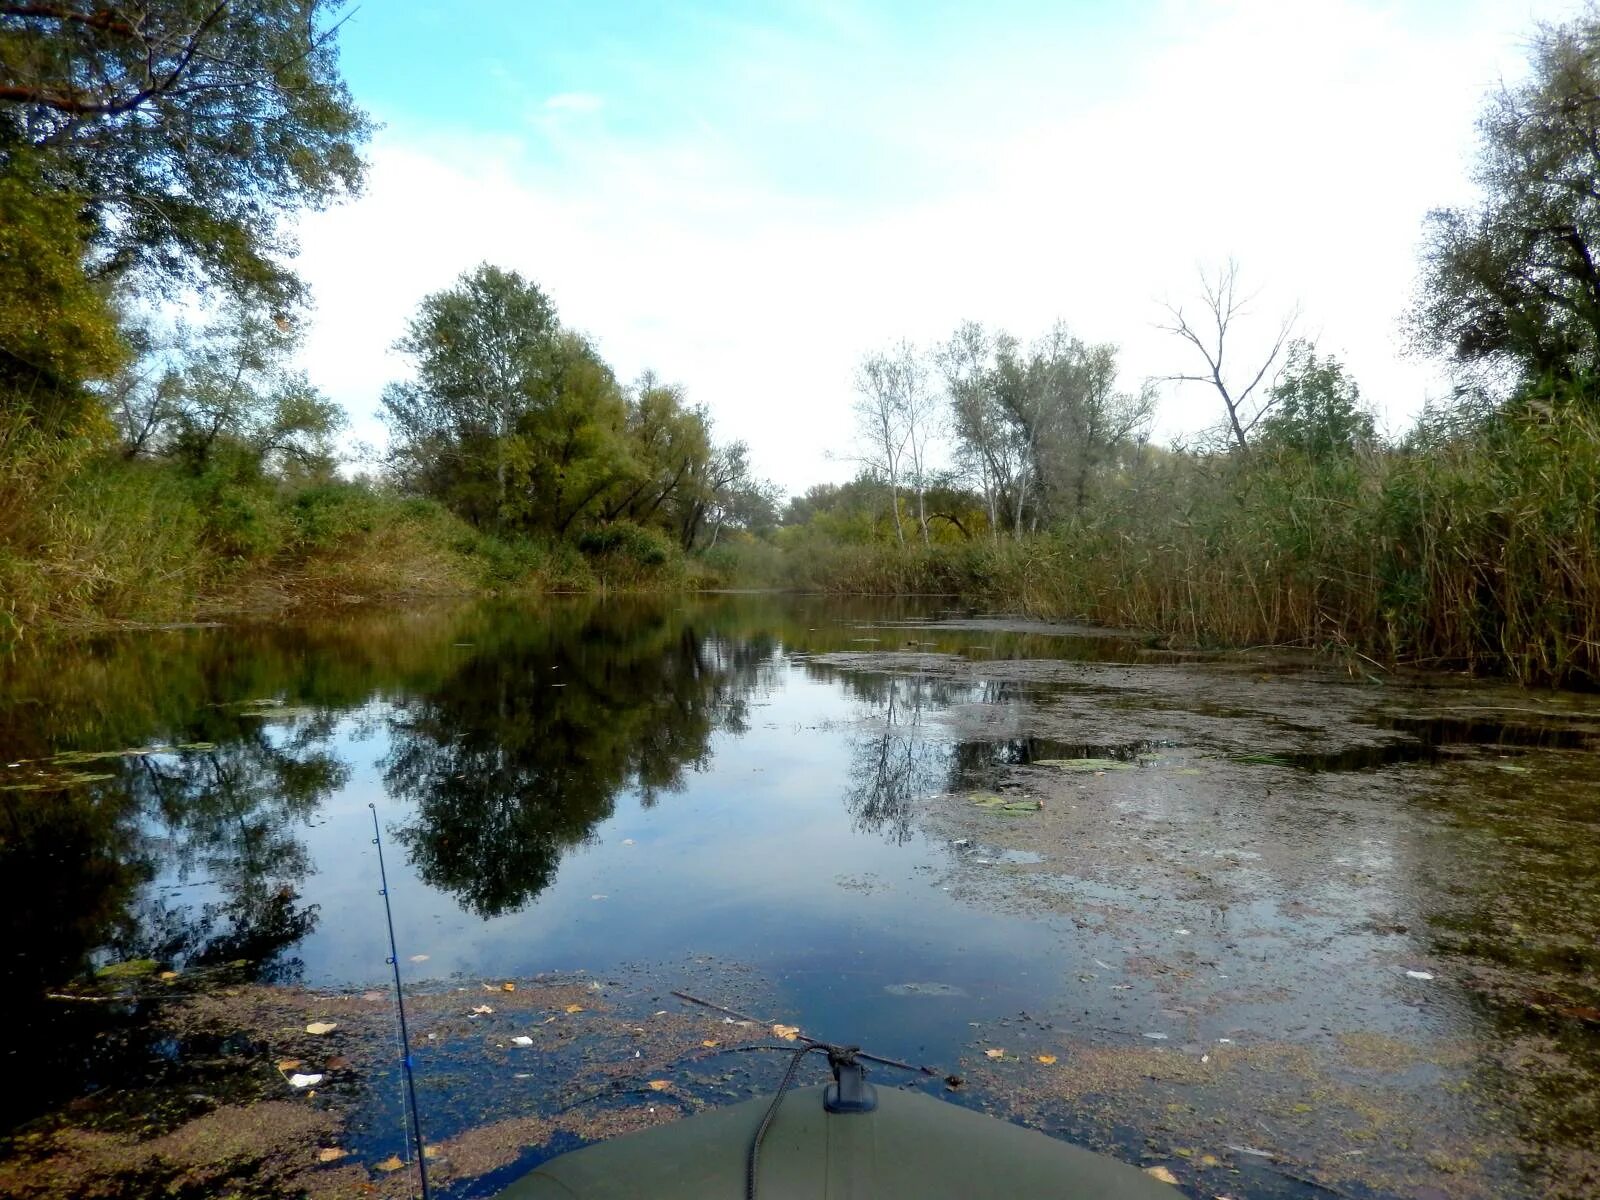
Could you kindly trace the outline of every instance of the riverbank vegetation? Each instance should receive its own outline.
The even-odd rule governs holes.
[[[1385,432],[1343,361],[1300,335],[1294,315],[1268,322],[1233,263],[1204,273],[1194,302],[1168,307],[1165,324],[1189,365],[1168,379],[1125,383],[1116,345],[1085,340],[1059,324],[1032,342],[970,321],[931,347],[899,342],[864,358],[857,377],[856,479],[814,487],[786,502],[756,475],[744,444],[717,442],[707,411],[652,373],[624,383],[533,280],[485,263],[422,301],[395,343],[408,369],[382,393],[388,448],[358,457],[339,451],[345,414],[294,366],[307,304],[285,233],[294,215],[358,192],[369,125],[338,75],[336,7],[322,0],[252,0],[219,8],[178,3],[137,24],[36,6],[0,12],[0,573],[0,640],[41,625],[161,620],[318,600],[487,591],[682,588],[714,583],[845,591],[950,593],[984,605],[1137,627],[1200,644],[1293,644],[1341,649],[1357,660],[1460,666],[1544,682],[1600,682],[1600,405],[1600,282],[1591,248],[1599,225],[1600,15],[1537,30],[1528,80],[1496,91],[1481,120],[1477,205],[1431,214],[1409,334],[1416,351],[1451,362],[1456,388],[1400,432]],[[1170,447],[1149,439],[1159,398],[1181,386],[1214,402],[1215,429]]]
[[[292,217],[359,192],[370,123],[346,91],[337,62],[338,5],[327,0],[247,0],[227,5],[174,3],[137,14],[38,5],[0,8],[0,624],[0,642],[38,625],[166,620],[217,609],[274,608],[298,601],[453,592],[686,586],[696,579],[689,556],[735,524],[758,524],[772,513],[771,490],[752,478],[743,446],[715,444],[706,412],[651,375],[624,387],[583,337],[561,325],[543,292],[514,274],[485,266],[425,302],[399,342],[417,376],[385,393],[395,450],[388,458],[342,462],[336,448],[346,414],[293,366],[309,298],[293,270]]]
[[[1416,350],[1452,361],[1456,389],[1396,436],[1380,436],[1373,412],[1340,359],[1295,336],[1293,315],[1245,340],[1250,301],[1234,264],[1204,275],[1198,305],[1170,308],[1168,326],[1196,369],[1171,381],[1205,389],[1217,402],[1214,432],[1183,448],[1150,445],[1151,391],[1118,388],[1114,346],[1087,345],[1059,327],[1031,345],[968,323],[934,348],[899,347],[866,360],[858,384],[860,477],[848,485],[818,487],[789,503],[775,553],[750,555],[746,569],[777,585],[842,590],[952,592],[986,605],[1155,630],[1198,644],[1288,644],[1337,648],[1359,659],[1500,671],[1529,682],[1600,683],[1600,276],[1593,267],[1600,184],[1600,17],[1591,12],[1572,24],[1538,30],[1530,79],[1494,94],[1482,118],[1478,205],[1430,214],[1419,297],[1408,329]],[[943,435],[950,469],[928,470],[927,441]]]

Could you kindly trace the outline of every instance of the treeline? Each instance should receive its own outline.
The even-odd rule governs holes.
[[[625,388],[581,335],[562,326],[548,297],[517,275],[484,266],[424,302],[400,341],[416,375],[384,393],[394,452],[353,479],[335,450],[346,415],[292,365],[307,306],[286,233],[295,214],[338,201],[360,190],[369,125],[339,76],[335,0],[177,0],[152,7],[0,6],[0,642],[39,622],[183,617],[207,606],[277,606],[303,599],[514,588],[680,585],[693,577],[687,553],[717,543],[726,529],[774,521],[773,490],[752,478],[743,445],[716,445],[705,411],[650,375]]]
[[[1115,347],[1086,345],[1059,327],[1032,345],[968,324],[936,347],[898,346],[865,359],[858,382],[857,479],[815,488],[790,502],[771,551],[746,554],[745,571],[780,585],[834,590],[959,593],[985,604],[1163,631],[1192,644],[1327,646],[1372,666],[1407,663],[1508,673],[1524,681],[1600,684],[1600,161],[1600,19],[1592,9],[1571,23],[1537,28],[1528,80],[1496,91],[1480,121],[1479,204],[1429,214],[1418,299],[1406,330],[1416,350],[1450,360],[1457,383],[1448,403],[1430,405],[1407,432],[1385,439],[1344,364],[1295,334],[1293,314],[1250,335],[1250,298],[1232,264],[1205,276],[1195,303],[1169,309],[1167,326],[1193,366],[1172,380],[1214,397],[1217,425],[1188,447],[1155,448],[1145,436],[1153,407],[1151,387],[1118,388]]]

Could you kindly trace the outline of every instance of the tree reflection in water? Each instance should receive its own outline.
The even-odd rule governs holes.
[[[968,686],[919,677],[847,674],[839,676],[839,683],[872,710],[865,731],[850,737],[851,760],[845,804],[857,829],[880,833],[900,845],[910,840],[918,800],[949,786],[951,762],[950,745],[926,726],[926,717],[965,696]]]
[[[460,666],[439,686],[396,702],[389,724],[392,747],[384,763],[386,788],[415,806],[415,816],[397,831],[421,877],[484,918],[518,910],[551,883],[563,852],[587,840],[624,791],[634,791],[644,806],[682,787],[685,772],[706,767],[712,733],[746,729],[750,696],[772,666],[776,644],[770,637],[726,638],[707,634],[664,606],[640,602],[559,611],[546,620],[493,626],[480,632]]]

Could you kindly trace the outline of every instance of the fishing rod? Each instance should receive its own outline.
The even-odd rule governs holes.
[[[389,898],[378,817],[375,803],[369,802],[374,828],[373,843],[377,849],[381,885],[380,894],[383,899],[388,928],[390,951],[387,961],[392,968],[402,1054],[401,1061],[410,1113],[410,1126],[415,1149],[422,1200],[431,1200],[427,1175],[426,1158],[415,1089],[412,1057],[410,1051],[391,905]]]

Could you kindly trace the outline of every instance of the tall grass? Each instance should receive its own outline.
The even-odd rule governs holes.
[[[1450,667],[1507,675],[1529,683],[1600,685],[1600,417],[1576,389],[1550,389],[1535,399],[1467,424],[1425,423],[1405,446],[1314,458],[1289,450],[1215,456],[1175,456],[1108,487],[1093,513],[1032,538],[922,550],[880,545],[841,546],[802,536],[791,541],[773,580],[788,586],[836,592],[947,592],[996,608],[1158,631],[1195,645],[1302,645],[1339,650],[1386,663]]]

